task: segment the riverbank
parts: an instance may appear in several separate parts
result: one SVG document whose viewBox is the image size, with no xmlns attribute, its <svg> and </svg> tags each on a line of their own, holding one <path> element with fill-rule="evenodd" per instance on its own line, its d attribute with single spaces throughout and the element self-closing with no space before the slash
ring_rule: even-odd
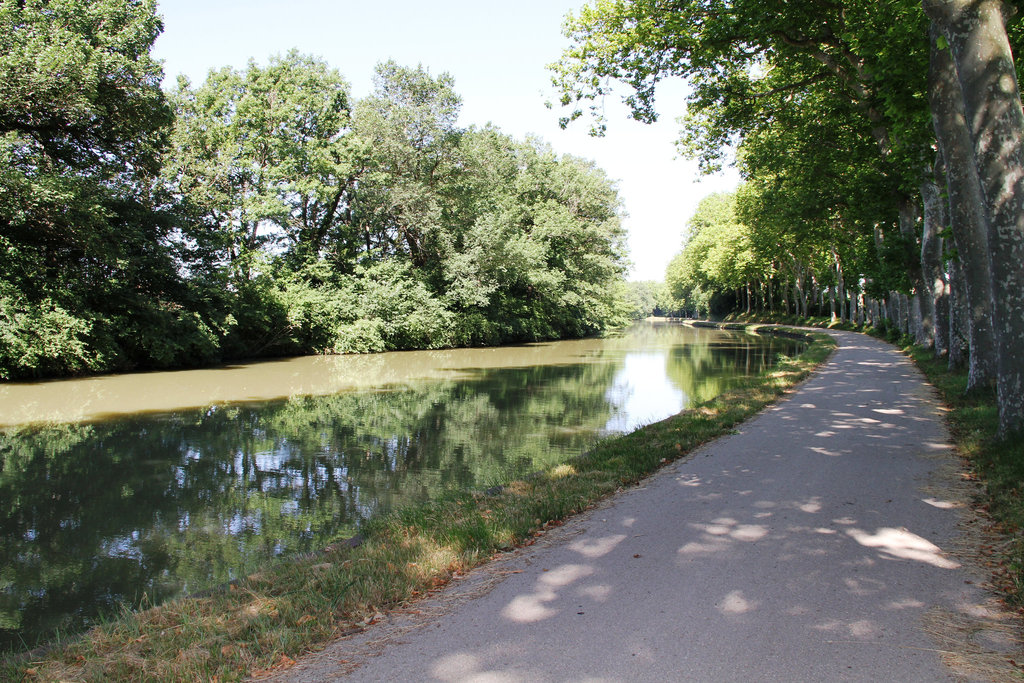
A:
<svg viewBox="0 0 1024 683">
<path fill-rule="evenodd" d="M 231 590 L 175 601 L 144 612 L 126 614 L 75 641 L 56 645 L 48 654 L 29 661 L 6 662 L 0 670 L 0 676 L 18 679 L 25 675 L 45 680 L 127 680 L 238 679 L 291 663 L 293 658 L 337 636 L 364 628 L 386 610 L 417 598 L 494 555 L 524 543 L 604 497 L 643 478 L 666 462 L 683 457 L 697 446 L 729 430 L 758 411 L 802 379 L 829 354 L 834 344 L 824 335 L 820 335 L 799 358 L 787 360 L 731 392 L 684 413 L 622 437 L 605 441 L 585 456 L 487 494 L 460 493 L 426 506 L 407 508 L 371 522 L 357 548 L 340 542 L 313 556 L 278 563 L 233 585 Z"/>
</svg>

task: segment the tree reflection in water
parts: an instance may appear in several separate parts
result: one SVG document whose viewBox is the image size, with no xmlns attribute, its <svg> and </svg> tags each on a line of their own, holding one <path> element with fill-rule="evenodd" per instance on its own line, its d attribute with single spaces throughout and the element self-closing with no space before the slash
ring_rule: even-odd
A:
<svg viewBox="0 0 1024 683">
<path fill-rule="evenodd" d="M 155 604 L 177 594 L 207 589 L 254 570 L 270 556 L 314 550 L 334 538 L 353 534 L 362 520 L 395 506 L 426 500 L 449 488 L 482 488 L 579 455 L 603 435 L 663 418 L 691 403 L 715 396 L 742 374 L 758 371 L 780 353 L 792 353 L 797 346 L 782 340 L 663 325 L 641 327 L 622 337 L 607 340 L 574 363 L 462 370 L 457 380 L 415 381 L 376 389 L 130 417 L 92 423 L 7 429 L 0 437 L 0 648 L 29 645 L 58 631 L 74 631 L 121 605 Z"/>
</svg>

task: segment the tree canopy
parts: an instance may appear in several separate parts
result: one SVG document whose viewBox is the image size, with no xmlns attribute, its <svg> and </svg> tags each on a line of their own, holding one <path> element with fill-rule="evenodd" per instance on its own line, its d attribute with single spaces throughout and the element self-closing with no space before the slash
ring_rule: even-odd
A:
<svg viewBox="0 0 1024 683">
<path fill-rule="evenodd" d="M 172 111 L 160 89 L 161 69 L 148 53 L 162 26 L 151 2 L 90 2 L 28 0 L 0 5 L 0 270 L 4 274 L 0 286 L 0 375 L 77 372 L 131 363 L 141 355 L 160 354 L 155 337 L 177 315 L 173 310 L 182 293 L 168 239 L 174 228 L 165 209 L 167 199 L 156 179 Z M 146 317 L 148 334 L 137 326 Z"/>
<path fill-rule="evenodd" d="M 667 78 L 685 78 L 690 89 L 679 145 L 708 171 L 718 168 L 732 150 L 745 181 L 736 207 L 760 264 L 747 283 L 768 282 L 760 301 L 806 314 L 808 289 L 830 292 L 832 310 L 893 325 L 941 353 L 967 342 L 973 387 L 996 382 L 1004 431 L 1024 429 L 1024 355 L 1017 341 L 1024 332 L 1024 194 L 1024 118 L 1011 46 L 1020 29 L 1005 22 L 1011 6 L 998 0 L 899 0 L 883 3 L 853 1 L 792 3 L 779 0 L 598 0 L 567 19 L 564 30 L 571 43 L 552 70 L 566 110 L 564 125 L 590 111 L 596 133 L 602 130 L 601 100 L 624 86 L 623 100 L 638 120 L 655 120 L 657 84 Z M 669 270 L 678 292 L 706 293 L 712 281 L 724 290 L 735 286 L 728 275 L 709 281 L 709 273 L 718 269 L 712 245 L 703 249 L 700 231 Z M 724 232 L 714 243 L 739 239 Z"/>
</svg>

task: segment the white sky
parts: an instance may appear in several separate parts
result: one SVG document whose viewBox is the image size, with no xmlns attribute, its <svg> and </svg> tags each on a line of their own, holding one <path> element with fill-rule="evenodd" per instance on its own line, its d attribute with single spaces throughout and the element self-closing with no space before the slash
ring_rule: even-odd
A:
<svg viewBox="0 0 1024 683">
<path fill-rule="evenodd" d="M 681 84 L 667 84 L 658 99 L 659 122 L 650 126 L 629 120 L 617 96 L 607 102 L 608 132 L 604 138 L 589 137 L 585 118 L 563 131 L 558 127 L 559 109 L 547 110 L 544 101 L 554 98 L 546 65 L 557 60 L 569 41 L 560 34 L 563 16 L 585 4 L 584 0 L 520 0 L 514 3 L 489 0 L 247 0 L 163 0 L 158 6 L 166 26 L 152 53 L 163 62 L 168 85 L 181 73 L 200 84 L 210 69 L 229 65 L 241 69 L 251 57 L 263 65 L 270 56 L 294 49 L 323 58 L 350 81 L 356 99 L 371 92 L 374 65 L 389 58 L 407 66 L 424 65 L 434 75 L 449 71 L 463 100 L 461 125 L 492 123 L 519 140 L 534 133 L 560 152 L 592 159 L 616 181 L 626 209 L 633 280 L 662 280 L 669 260 L 680 250 L 682 230 L 702 196 L 736 187 L 736 173 L 700 178 L 693 162 L 675 158 L 676 117 L 683 112 Z"/>
</svg>

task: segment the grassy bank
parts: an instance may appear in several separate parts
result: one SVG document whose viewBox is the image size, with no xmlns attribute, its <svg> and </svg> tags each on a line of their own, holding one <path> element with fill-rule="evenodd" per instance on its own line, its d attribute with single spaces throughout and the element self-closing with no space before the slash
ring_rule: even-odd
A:
<svg viewBox="0 0 1024 683">
<path fill-rule="evenodd" d="M 993 522 L 990 529 L 997 541 L 985 544 L 981 551 L 992 574 L 991 585 L 1011 606 L 1024 609 L 1024 477 L 1024 438 L 1019 434 L 1002 438 L 998 437 L 998 410 L 994 390 L 966 393 L 967 370 L 949 371 L 945 358 L 937 359 L 931 351 L 919 346 L 903 344 L 904 350 L 940 392 L 949 409 L 948 424 L 958 450 L 970 467 L 970 475 L 981 482 L 985 497 L 975 502 Z"/>
<path fill-rule="evenodd" d="M 799 358 L 789 359 L 710 402 L 622 437 L 605 440 L 582 457 L 487 493 L 461 493 L 424 505 L 403 509 L 369 522 L 358 546 L 340 541 L 314 556 L 281 561 L 221 592 L 178 600 L 143 612 L 127 613 L 77 639 L 55 645 L 48 653 L 27 660 L 10 658 L 0 666 L 0 680 L 237 680 L 291 664 L 295 658 L 337 636 L 363 629 L 385 611 L 444 585 L 454 574 L 468 570 L 498 553 L 529 542 L 546 528 L 593 505 L 602 498 L 635 483 L 669 461 L 684 457 L 699 445 L 722 434 L 758 412 L 805 377 L 832 352 L 835 343 L 824 334 L 814 334 L 814 341 Z"/>
</svg>

